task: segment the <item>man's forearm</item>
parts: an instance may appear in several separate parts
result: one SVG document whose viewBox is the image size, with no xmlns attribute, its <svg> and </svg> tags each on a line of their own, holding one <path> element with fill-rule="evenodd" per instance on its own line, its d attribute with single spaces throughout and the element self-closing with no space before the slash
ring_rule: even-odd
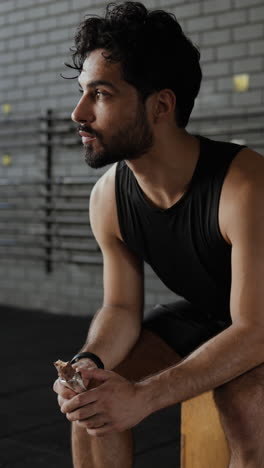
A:
<svg viewBox="0 0 264 468">
<path fill-rule="evenodd" d="M 142 381 L 140 385 L 146 396 L 146 400 L 151 412 L 153 412 L 176 403 L 181 402 L 217 387 L 225 383 L 263 363 L 264 361 L 263 331 L 254 329 L 250 330 L 246 327 L 231 325 L 230 327 L 201 346 L 184 360 L 178 364 Z"/>
<path fill-rule="evenodd" d="M 121 307 L 103 306 L 96 314 L 91 324 L 86 342 L 81 351 L 89 351 L 98 355 L 104 363 L 106 369 L 112 369 L 118 365 L 125 357 L 136 342 L 139 336 L 141 328 L 141 321 L 140 314 L 136 311 L 132 311 Z"/>
</svg>

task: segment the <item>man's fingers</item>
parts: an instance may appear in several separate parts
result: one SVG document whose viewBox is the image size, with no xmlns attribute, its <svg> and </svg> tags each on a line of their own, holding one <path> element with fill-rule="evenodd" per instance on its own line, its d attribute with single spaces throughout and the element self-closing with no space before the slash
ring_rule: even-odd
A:
<svg viewBox="0 0 264 468">
<path fill-rule="evenodd" d="M 87 405 L 76 409 L 75 411 L 69 412 L 65 411 L 66 404 L 68 402 L 64 401 L 66 403 L 61 406 L 61 412 L 66 413 L 67 417 L 68 420 L 73 422 L 74 421 L 79 421 L 86 420 L 89 418 L 94 417 L 102 413 L 98 411 L 96 404 Z"/>
<path fill-rule="evenodd" d="M 97 368 L 97 365 L 91 359 L 85 358 L 80 359 L 82 360 L 75 362 L 77 363 L 72 364 L 72 367 L 76 370 L 78 367 L 79 369 L 86 368 L 84 369 L 91 368 Z"/>
<path fill-rule="evenodd" d="M 97 400 L 97 396 L 96 389 L 92 389 L 79 394 L 69 400 L 66 401 L 63 408 L 63 412 L 68 413 L 74 411 L 78 408 L 84 407 L 85 406 L 91 403 L 95 403 Z"/>
<path fill-rule="evenodd" d="M 96 428 L 94 429 L 88 428 L 86 429 L 88 434 L 92 436 L 96 436 L 98 437 L 103 436 L 106 434 L 113 432 L 113 426 L 110 422 L 108 425 L 108 423 L 106 424 L 100 428 Z M 80 424 L 79 422 L 78 424 Z"/>
<path fill-rule="evenodd" d="M 103 415 L 100 414 L 93 416 L 83 420 L 79 420 L 78 423 L 81 426 L 86 428 L 95 429 L 100 428 L 106 425 L 106 417 Z"/>
<path fill-rule="evenodd" d="M 53 390 L 63 398 L 68 400 L 76 396 L 76 393 L 72 390 L 67 387 L 63 384 L 61 383 L 59 379 L 58 379 L 54 382 L 53 389 Z"/>
<path fill-rule="evenodd" d="M 87 368 L 85 369 L 77 366 L 75 370 L 80 371 L 85 378 L 93 379 L 103 382 L 108 380 L 113 377 L 113 371 L 105 370 L 97 368 Z"/>
</svg>

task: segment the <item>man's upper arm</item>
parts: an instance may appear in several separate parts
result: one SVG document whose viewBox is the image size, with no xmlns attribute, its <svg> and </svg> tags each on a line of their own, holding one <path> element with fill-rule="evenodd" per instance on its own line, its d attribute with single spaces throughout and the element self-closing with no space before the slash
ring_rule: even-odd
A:
<svg viewBox="0 0 264 468">
<path fill-rule="evenodd" d="M 114 188 L 114 179 L 111 170 L 97 182 L 91 194 L 90 203 L 90 222 L 95 237 L 101 249 L 103 255 L 104 273 L 104 305 L 109 305 L 115 307 L 130 309 L 138 312 L 142 317 L 144 301 L 144 287 L 143 262 L 136 257 L 125 245 L 121 238 L 117 216 Z"/>
<path fill-rule="evenodd" d="M 236 188 L 236 192 L 230 211 L 227 233 L 232 245 L 232 280 L 230 305 L 232 318 L 234 323 L 237 321 L 241 324 L 250 327 L 263 327 L 264 323 L 264 207 L 264 161 L 257 158 L 252 161 L 251 170 L 241 185 Z M 256 154 L 252 151 L 252 158 Z"/>
</svg>

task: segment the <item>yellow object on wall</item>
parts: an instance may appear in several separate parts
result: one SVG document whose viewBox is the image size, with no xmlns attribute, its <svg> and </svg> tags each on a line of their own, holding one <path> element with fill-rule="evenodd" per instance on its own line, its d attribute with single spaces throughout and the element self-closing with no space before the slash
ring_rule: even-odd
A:
<svg viewBox="0 0 264 468">
<path fill-rule="evenodd" d="M 234 87 L 235 91 L 240 92 L 244 92 L 248 90 L 249 88 L 250 78 L 249 74 L 240 74 L 238 75 L 234 75 L 233 79 Z"/>
<path fill-rule="evenodd" d="M 2 105 L 2 112 L 5 114 L 9 114 L 11 112 L 11 108 L 12 109 L 10 104 L 8 103 L 6 103 Z"/>
<path fill-rule="evenodd" d="M 11 165 L 12 161 L 12 157 L 9 155 L 6 154 L 2 156 L 2 164 L 3 166 L 7 166 Z"/>
</svg>

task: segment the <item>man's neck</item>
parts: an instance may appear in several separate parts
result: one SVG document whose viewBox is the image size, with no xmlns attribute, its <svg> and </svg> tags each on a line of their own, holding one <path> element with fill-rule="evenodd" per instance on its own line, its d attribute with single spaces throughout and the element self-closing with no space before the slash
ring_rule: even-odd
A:
<svg viewBox="0 0 264 468">
<path fill-rule="evenodd" d="M 138 159 L 133 161 L 126 161 L 127 165 L 131 169 L 146 197 L 152 204 L 161 208 L 165 209 L 171 206 L 178 201 L 187 189 L 193 174 L 199 157 L 200 149 L 199 139 L 189 134 L 184 130 L 179 129 L 172 137 L 164 138 L 156 143 L 150 152 Z"/>
</svg>

